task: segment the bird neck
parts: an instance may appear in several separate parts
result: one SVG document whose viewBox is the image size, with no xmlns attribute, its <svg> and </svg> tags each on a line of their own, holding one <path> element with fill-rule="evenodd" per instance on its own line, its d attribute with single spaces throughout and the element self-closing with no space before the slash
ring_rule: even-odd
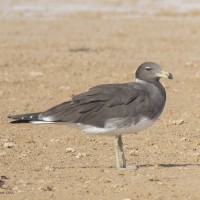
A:
<svg viewBox="0 0 200 200">
<path fill-rule="evenodd" d="M 151 81 L 147 81 L 140 79 L 136 78 L 136 82 L 143 85 L 143 86 L 148 85 L 150 84 L 158 89 L 161 95 L 165 98 L 166 98 L 166 94 L 165 89 L 163 86 L 159 81 L 160 80 L 156 80 L 149 82 Z"/>
</svg>

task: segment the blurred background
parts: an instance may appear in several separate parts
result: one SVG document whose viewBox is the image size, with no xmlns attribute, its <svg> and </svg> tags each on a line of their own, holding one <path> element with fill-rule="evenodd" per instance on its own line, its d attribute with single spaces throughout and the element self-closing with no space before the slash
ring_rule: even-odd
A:
<svg viewBox="0 0 200 200">
<path fill-rule="evenodd" d="M 28 0 L 30 1 L 22 0 L 1 0 L 0 5 L 1 17 L 4 17 L 20 15 L 26 17 L 34 16 L 43 17 L 57 17 L 68 14 L 69 15 L 75 13 L 87 12 L 96 13 L 104 13 L 105 15 L 111 13 L 124 14 L 120 17 L 126 18 L 146 16 L 163 16 L 184 15 L 195 16 L 200 15 L 200 2 L 197 0 L 72 0 L 54 0 L 50 1 L 46 0 Z"/>
</svg>

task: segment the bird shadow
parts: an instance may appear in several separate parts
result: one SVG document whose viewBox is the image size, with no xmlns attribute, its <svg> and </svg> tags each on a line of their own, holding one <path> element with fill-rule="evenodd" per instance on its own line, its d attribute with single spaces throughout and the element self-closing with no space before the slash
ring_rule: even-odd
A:
<svg viewBox="0 0 200 200">
<path fill-rule="evenodd" d="M 193 166 L 200 167 L 200 164 L 175 164 L 170 163 L 166 164 L 156 164 L 158 165 L 149 164 L 137 165 L 138 169 L 145 168 L 156 167 L 169 168 L 188 167 Z M 63 167 L 59 168 L 61 167 L 56 167 L 57 169 L 61 169 L 61 168 L 63 169 L 68 168 L 68 169 L 72 168 L 71 169 L 75 168 L 84 169 L 95 169 L 102 168 L 102 166 L 96 166 L 92 165 L 94 166 L 78 166 L 80 167 L 74 166 Z M 114 166 L 108 166 L 104 168 L 111 169 L 116 169 L 116 167 Z"/>
<path fill-rule="evenodd" d="M 150 164 L 138 165 L 139 168 L 145 168 L 152 167 L 156 166 L 165 168 L 182 167 L 195 166 L 200 167 L 200 164 L 177 164 L 169 163 L 167 164 L 160 164 L 154 165 Z"/>
</svg>

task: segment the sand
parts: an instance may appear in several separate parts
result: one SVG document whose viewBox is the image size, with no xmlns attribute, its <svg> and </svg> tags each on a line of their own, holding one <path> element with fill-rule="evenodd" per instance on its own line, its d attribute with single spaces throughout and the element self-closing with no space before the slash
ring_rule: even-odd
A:
<svg viewBox="0 0 200 200">
<path fill-rule="evenodd" d="M 147 200 L 154 199 L 187 199 L 195 200 L 200 198 L 200 91 L 200 25 L 198 16 L 184 15 L 169 15 L 164 12 L 163 16 L 129 17 L 122 18 L 122 14 L 102 13 L 90 13 L 86 12 L 60 16 L 48 19 L 39 15 L 26 17 L 19 14 L 7 18 L 1 17 L 0 23 L 0 119 L 0 199 L 47 199 L 75 199 L 128 200 L 143 199 Z M 84 91 L 97 84 L 130 82 L 134 80 L 134 73 L 138 66 L 145 61 L 153 61 L 159 63 L 165 71 L 171 72 L 174 76 L 174 80 L 162 80 L 167 92 L 167 102 L 163 113 L 158 121 L 150 128 L 137 134 L 124 135 L 123 137 L 128 164 L 140 166 L 138 170 L 123 170 L 115 168 L 114 142 L 112 137 L 88 136 L 75 129 L 65 126 L 21 124 L 10 124 L 7 115 L 41 111 L 68 100 L 74 95 Z"/>
</svg>

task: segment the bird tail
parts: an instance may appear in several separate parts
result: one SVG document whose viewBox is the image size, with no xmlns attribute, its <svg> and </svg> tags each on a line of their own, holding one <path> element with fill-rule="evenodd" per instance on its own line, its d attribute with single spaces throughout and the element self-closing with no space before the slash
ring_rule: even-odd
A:
<svg viewBox="0 0 200 200">
<path fill-rule="evenodd" d="M 25 114 L 10 116 L 8 116 L 8 118 L 14 120 L 12 121 L 10 122 L 12 123 L 28 123 L 33 122 L 31 123 L 42 121 L 39 119 L 39 115 L 42 113 L 28 113 L 30 114 Z"/>
</svg>

